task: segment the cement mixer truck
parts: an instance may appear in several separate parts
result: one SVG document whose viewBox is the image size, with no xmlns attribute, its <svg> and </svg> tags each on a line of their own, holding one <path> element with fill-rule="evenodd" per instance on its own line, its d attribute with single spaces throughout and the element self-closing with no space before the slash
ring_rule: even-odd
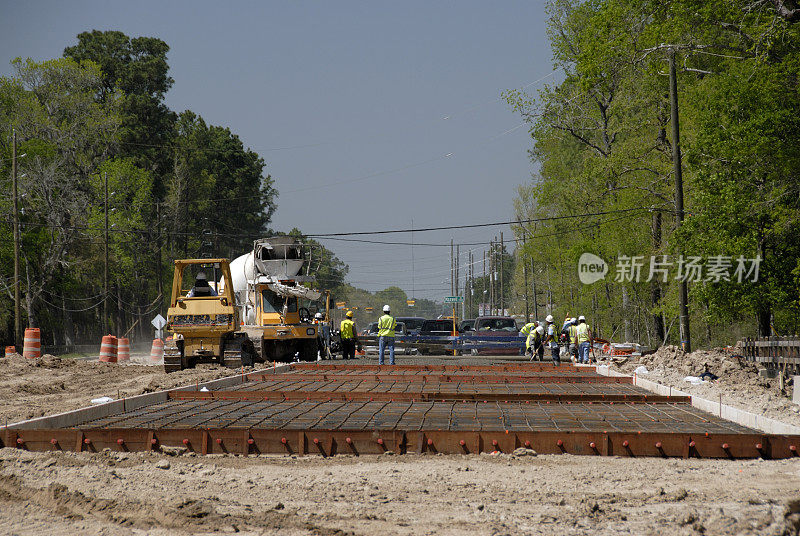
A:
<svg viewBox="0 0 800 536">
<path fill-rule="evenodd" d="M 173 333 L 173 338 L 165 346 L 164 364 L 167 372 L 192 367 L 198 363 L 209 362 L 231 367 L 251 366 L 255 363 L 270 361 L 317 360 L 319 325 L 314 323 L 311 312 L 304 304 L 320 299 L 321 293 L 306 286 L 315 277 L 301 274 L 307 262 L 304 255 L 304 245 L 292 237 L 275 237 L 256 240 L 252 251 L 233 260 L 230 264 L 216 260 L 210 265 L 222 275 L 218 278 L 212 275 L 213 299 L 185 291 L 186 267 L 198 264 L 197 272 L 204 266 L 201 260 L 176 261 L 176 274 L 174 279 L 171 306 L 168 311 L 167 330 Z M 224 325 L 216 321 L 220 314 L 216 311 L 221 304 L 232 305 L 231 320 L 235 322 Z M 323 309 L 326 322 L 330 318 L 327 301 Z M 193 314 L 186 315 L 189 308 Z"/>
</svg>

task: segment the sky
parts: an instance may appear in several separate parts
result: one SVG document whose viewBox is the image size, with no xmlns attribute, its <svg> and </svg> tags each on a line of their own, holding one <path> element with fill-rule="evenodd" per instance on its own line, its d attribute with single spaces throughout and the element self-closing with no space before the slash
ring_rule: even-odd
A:
<svg viewBox="0 0 800 536">
<path fill-rule="evenodd" d="M 528 128 L 501 98 L 503 90 L 523 88 L 533 93 L 547 83 L 556 83 L 545 26 L 545 0 L 515 1 L 404 2 L 150 1 L 0 1 L 0 76 L 11 76 L 10 60 L 26 56 L 38 61 L 61 56 L 65 47 L 76 44 L 78 32 L 93 30 L 120 30 L 128 35 L 158 37 L 170 46 L 168 60 L 174 83 L 165 100 L 174 111 L 193 110 L 211 124 L 229 127 L 248 147 L 261 155 L 279 193 L 272 227 L 285 232 L 295 227 L 309 235 L 478 224 L 512 220 L 516 187 L 530 180 L 533 167 L 527 153 L 532 144 Z M 473 249 L 476 275 L 482 274 L 482 253 L 502 230 L 507 241 L 513 235 L 509 227 L 483 227 L 471 229 L 413 233 L 413 247 L 326 239 L 321 241 L 349 266 L 348 282 L 373 292 L 396 284 L 413 297 L 439 300 L 450 294 L 450 239 L 461 244 L 461 279 L 467 273 L 468 251 Z M 364 240 L 411 243 L 410 233 L 350 237 Z"/>
</svg>

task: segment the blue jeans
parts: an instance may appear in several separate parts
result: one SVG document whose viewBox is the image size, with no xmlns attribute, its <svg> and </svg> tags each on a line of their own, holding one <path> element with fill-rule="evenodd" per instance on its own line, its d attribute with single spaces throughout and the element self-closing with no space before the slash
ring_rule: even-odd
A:
<svg viewBox="0 0 800 536">
<path fill-rule="evenodd" d="M 582 363 L 590 363 L 590 350 L 591 346 L 589 342 L 583 342 L 579 344 L 579 361 Z"/>
<path fill-rule="evenodd" d="M 379 339 L 379 365 L 384 365 L 384 353 L 386 347 L 389 351 L 389 364 L 394 366 L 395 362 L 395 351 L 394 344 L 395 340 L 394 337 L 382 336 Z"/>
<path fill-rule="evenodd" d="M 551 348 L 551 353 L 552 359 L 554 364 L 559 365 L 560 363 L 560 348 L 557 346 Z"/>
</svg>

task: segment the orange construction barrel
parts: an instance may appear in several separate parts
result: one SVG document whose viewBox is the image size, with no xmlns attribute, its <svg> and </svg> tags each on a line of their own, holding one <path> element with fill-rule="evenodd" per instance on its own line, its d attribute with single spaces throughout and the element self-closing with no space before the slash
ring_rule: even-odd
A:
<svg viewBox="0 0 800 536">
<path fill-rule="evenodd" d="M 39 358 L 41 355 L 41 345 L 40 328 L 26 328 L 24 334 L 23 357 L 31 359 Z"/>
<path fill-rule="evenodd" d="M 113 363 L 117 363 L 117 338 L 112 335 L 107 335 L 102 337 L 99 358 L 99 362 Z"/>
<path fill-rule="evenodd" d="M 161 361 L 164 356 L 164 343 L 162 339 L 157 338 L 153 340 L 151 350 L 151 354 L 150 359 L 154 362 Z"/>
<path fill-rule="evenodd" d="M 130 361 L 130 344 L 128 338 L 117 338 L 117 362 Z"/>
<path fill-rule="evenodd" d="M 5 357 L 8 357 L 16 353 L 16 347 L 14 346 L 6 346 L 5 349 Z"/>
</svg>

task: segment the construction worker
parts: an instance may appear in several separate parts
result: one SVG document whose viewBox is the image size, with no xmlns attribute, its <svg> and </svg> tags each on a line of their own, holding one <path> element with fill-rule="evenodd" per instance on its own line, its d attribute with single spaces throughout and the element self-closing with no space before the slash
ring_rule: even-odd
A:
<svg viewBox="0 0 800 536">
<path fill-rule="evenodd" d="M 536 355 L 539 361 L 543 361 L 544 349 L 544 327 L 539 326 L 537 321 L 537 326 L 530 333 L 527 338 L 526 345 L 531 356 L 531 362 Z"/>
<path fill-rule="evenodd" d="M 550 349 L 552 358 L 554 365 L 559 365 L 560 361 L 558 337 L 559 335 L 554 324 L 554 320 L 552 315 L 547 315 L 546 320 L 547 326 L 545 343 Z"/>
<path fill-rule="evenodd" d="M 349 310 L 346 313 L 346 318 L 341 322 L 340 329 L 340 334 L 342 349 L 343 359 L 355 359 L 355 352 L 357 340 L 356 333 L 356 327 L 353 319 L 353 312 Z"/>
<path fill-rule="evenodd" d="M 534 321 L 535 322 L 529 322 L 524 325 L 520 330 L 520 334 L 526 337 L 526 345 L 525 354 L 527 355 L 531 354 L 530 339 L 531 334 L 535 329 L 536 326 L 538 326 L 538 322 Z"/>
<path fill-rule="evenodd" d="M 395 335 L 396 321 L 390 314 L 390 307 L 388 304 L 383 306 L 384 315 L 379 318 L 378 324 L 379 350 L 379 365 L 384 365 L 384 351 L 388 346 L 390 359 L 389 364 L 394 366 L 395 360 L 394 339 Z"/>
<path fill-rule="evenodd" d="M 578 361 L 577 326 L 578 322 L 576 318 L 572 318 L 569 325 L 567 327 L 567 338 L 568 350 L 571 357 L 573 361 Z"/>
<path fill-rule="evenodd" d="M 590 350 L 593 343 L 593 338 L 591 330 L 586 321 L 585 317 L 582 315 L 578 317 L 578 323 L 576 332 L 576 336 L 579 348 L 579 361 L 586 364 L 590 363 Z"/>
<path fill-rule="evenodd" d="M 318 343 L 318 357 L 321 359 L 328 359 L 332 357 L 330 353 L 330 333 L 331 331 L 329 323 L 325 322 L 323 313 L 317 312 L 314 318 L 314 324 L 317 325 Z"/>
</svg>

